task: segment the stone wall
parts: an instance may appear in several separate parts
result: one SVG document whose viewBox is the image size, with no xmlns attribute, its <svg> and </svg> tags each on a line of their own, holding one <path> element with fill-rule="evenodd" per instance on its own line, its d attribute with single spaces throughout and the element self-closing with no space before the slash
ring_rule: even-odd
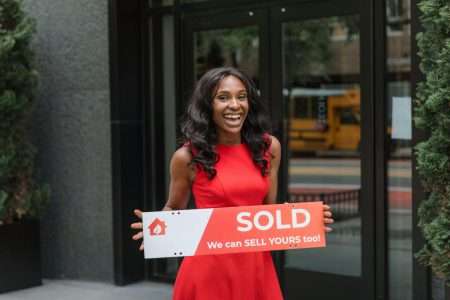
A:
<svg viewBox="0 0 450 300">
<path fill-rule="evenodd" d="M 37 33 L 33 44 L 36 54 L 37 68 L 40 73 L 40 83 L 33 123 L 33 138 L 38 149 L 37 167 L 41 181 L 50 183 L 52 192 L 51 202 L 41 222 L 42 242 L 43 276 L 49 278 L 68 278 L 107 281 L 113 282 L 112 190 L 111 165 L 111 141 L 108 28 L 108 2 L 88 0 L 67 1 L 49 0 L 25 0 L 26 10 L 37 20 Z"/>
</svg>

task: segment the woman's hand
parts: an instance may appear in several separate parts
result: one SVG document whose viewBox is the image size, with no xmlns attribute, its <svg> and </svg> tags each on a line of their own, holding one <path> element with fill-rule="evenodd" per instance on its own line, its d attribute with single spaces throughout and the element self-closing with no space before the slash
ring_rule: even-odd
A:
<svg viewBox="0 0 450 300">
<path fill-rule="evenodd" d="M 334 219 L 332 218 L 332 214 L 330 206 L 329 206 L 325 204 L 323 206 L 323 214 L 324 218 L 325 230 L 327 232 L 331 232 L 332 230 L 333 229 L 325 225 L 334 223 Z"/>
<path fill-rule="evenodd" d="M 191 185 L 196 172 L 190 164 L 192 158 L 189 149 L 186 147 L 182 147 L 176 151 L 172 157 L 170 167 L 171 179 L 169 187 L 169 194 L 168 201 L 162 210 L 182 209 L 186 208 L 189 200 Z M 136 208 L 133 213 L 141 220 L 131 224 L 130 228 L 141 230 L 131 237 L 134 240 L 139 240 L 143 238 L 143 234 L 142 211 Z M 139 248 L 140 252 L 144 250 L 144 243 L 142 242 Z"/>
<path fill-rule="evenodd" d="M 132 239 L 134 240 L 138 240 L 143 238 L 143 233 L 142 229 L 143 227 L 143 223 L 141 222 L 134 222 L 136 223 L 132 223 L 130 227 L 134 229 L 138 229 L 140 230 L 137 234 L 133 235 Z M 138 218 L 142 220 L 142 211 L 135 208 L 134 213 Z M 144 243 L 142 242 L 139 248 L 140 252 L 144 250 Z"/>
</svg>

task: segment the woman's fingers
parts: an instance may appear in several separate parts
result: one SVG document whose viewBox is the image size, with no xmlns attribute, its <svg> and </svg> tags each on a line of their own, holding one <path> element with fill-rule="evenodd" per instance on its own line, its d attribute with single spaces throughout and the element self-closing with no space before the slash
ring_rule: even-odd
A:
<svg viewBox="0 0 450 300">
<path fill-rule="evenodd" d="M 143 230 L 142 232 L 143 227 L 143 223 L 141 222 L 136 222 L 134 223 L 133 223 L 129 226 L 133 229 L 136 229 L 141 230 L 141 231 L 134 235 L 132 237 L 133 240 L 138 240 L 143 238 Z M 142 211 L 138 209 L 136 209 L 132 212 L 140 219 L 142 219 Z M 141 246 L 140 244 L 139 250 L 142 251 L 144 250 L 144 244 L 142 240 Z"/>
<path fill-rule="evenodd" d="M 328 217 L 331 218 L 332 216 L 332 212 L 330 206 L 326 205 L 323 205 L 323 211 L 324 217 Z"/>
<path fill-rule="evenodd" d="M 131 237 L 135 240 L 137 240 L 143 238 L 143 232 L 141 231 L 136 234 L 132 236 L 134 237 Z"/>
<path fill-rule="evenodd" d="M 136 209 L 135 208 L 134 213 L 138 218 L 142 219 L 142 211 L 138 209 Z"/>
<path fill-rule="evenodd" d="M 142 229 L 143 227 L 143 223 L 141 222 L 135 222 L 137 223 L 132 223 L 130 227 L 134 229 Z"/>
<path fill-rule="evenodd" d="M 324 203 L 323 207 L 324 223 L 326 224 L 330 224 L 334 223 L 334 219 L 332 218 L 332 214 L 330 206 L 329 206 L 325 204 Z M 332 231 L 332 229 L 328 227 L 326 227 L 326 231 L 328 232 Z"/>
<path fill-rule="evenodd" d="M 323 206 L 324 223 L 326 224 L 330 224 L 334 223 L 334 219 L 332 217 L 331 207 L 325 204 Z M 333 229 L 330 227 L 325 226 L 325 232 L 328 233 L 332 231 Z"/>
<path fill-rule="evenodd" d="M 334 219 L 330 218 L 324 218 L 324 223 L 326 224 L 330 224 L 334 223 Z"/>
</svg>

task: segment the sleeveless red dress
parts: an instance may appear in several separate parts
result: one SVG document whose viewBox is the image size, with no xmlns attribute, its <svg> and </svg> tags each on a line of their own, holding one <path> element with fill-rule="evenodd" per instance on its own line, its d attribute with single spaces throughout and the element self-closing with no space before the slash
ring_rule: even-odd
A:
<svg viewBox="0 0 450 300">
<path fill-rule="evenodd" d="M 185 257 L 179 269 L 174 287 L 173 300 L 274 300 L 283 299 L 278 280 L 270 252 L 255 252 L 253 253 L 243 253 Z M 249 149 L 245 144 L 231 145 L 232 146 L 219 144 L 216 148 L 220 160 L 215 164 L 216 175 L 212 180 L 208 180 L 206 173 L 198 167 L 192 187 L 196 208 L 208 208 L 251 205 L 262 205 L 269 188 L 269 181 L 267 176 L 263 177 L 259 168 L 253 163 Z"/>
</svg>

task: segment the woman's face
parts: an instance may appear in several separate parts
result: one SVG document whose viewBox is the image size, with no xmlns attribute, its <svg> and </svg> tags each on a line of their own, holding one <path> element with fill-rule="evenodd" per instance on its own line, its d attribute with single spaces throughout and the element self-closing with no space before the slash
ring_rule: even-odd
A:
<svg viewBox="0 0 450 300">
<path fill-rule="evenodd" d="M 218 136 L 225 136 L 239 134 L 241 130 L 248 113 L 249 107 L 249 102 L 246 88 L 245 87 L 241 80 L 234 76 L 230 75 L 219 82 L 217 90 L 212 102 L 213 120 L 216 126 Z"/>
</svg>

